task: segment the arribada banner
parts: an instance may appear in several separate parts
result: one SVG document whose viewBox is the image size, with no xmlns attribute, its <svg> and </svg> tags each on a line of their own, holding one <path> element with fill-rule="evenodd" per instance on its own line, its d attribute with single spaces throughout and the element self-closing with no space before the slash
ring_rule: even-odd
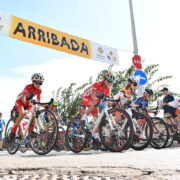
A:
<svg viewBox="0 0 180 180">
<path fill-rule="evenodd" d="M 118 54 L 117 49 L 116 49 L 106 46 L 75 36 L 59 31 L 53 29 L 39 24 L 35 23 L 13 16 L 0 12 L 0 35 L 6 35 L 13 38 L 34 44 L 54 49 L 75 55 L 107 63 L 111 64 L 115 64 L 117 65 L 119 64 L 118 59 Z"/>
</svg>

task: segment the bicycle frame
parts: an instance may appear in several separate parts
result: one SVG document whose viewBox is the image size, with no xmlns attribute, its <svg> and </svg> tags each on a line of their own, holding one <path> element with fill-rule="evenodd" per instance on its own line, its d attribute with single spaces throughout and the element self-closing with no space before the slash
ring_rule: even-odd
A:
<svg viewBox="0 0 180 180">
<path fill-rule="evenodd" d="M 31 110 L 29 114 L 28 112 L 29 116 L 29 119 L 27 125 L 24 127 L 23 119 L 21 122 L 19 126 L 20 129 L 22 133 L 22 140 L 26 139 L 26 138 L 28 135 L 28 131 L 30 124 L 32 118 L 34 113 L 35 113 L 36 109 L 36 107 L 34 107 L 32 111 Z"/>
<path fill-rule="evenodd" d="M 108 101 L 103 101 L 102 103 L 97 106 L 98 107 L 102 106 L 103 107 L 100 114 L 99 114 L 94 126 L 92 132 L 92 134 L 96 132 L 94 131 L 98 128 L 102 118 L 105 113 L 105 115 L 109 123 L 111 130 L 114 130 L 113 124 L 112 125 L 112 120 L 109 115 L 108 112 L 109 109 L 112 109 L 108 107 L 107 102 Z M 115 124 L 117 123 L 113 120 L 114 125 Z"/>
<path fill-rule="evenodd" d="M 126 111 L 130 116 L 132 121 L 133 127 L 134 132 L 137 132 L 137 128 L 140 132 L 141 133 L 143 133 L 142 129 L 137 122 L 137 121 L 134 117 L 133 119 L 132 107 L 130 107 L 126 109 Z M 143 123 L 143 125 L 144 125 L 144 124 Z"/>
</svg>

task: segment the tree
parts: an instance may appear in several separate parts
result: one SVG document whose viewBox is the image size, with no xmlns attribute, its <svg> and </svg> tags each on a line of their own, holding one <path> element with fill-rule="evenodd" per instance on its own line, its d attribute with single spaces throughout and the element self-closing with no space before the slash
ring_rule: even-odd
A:
<svg viewBox="0 0 180 180">
<path fill-rule="evenodd" d="M 84 84 L 78 87 L 77 88 L 75 83 L 71 83 L 69 86 L 69 87 L 63 89 L 62 87 L 58 88 L 57 92 L 56 93 L 56 101 L 57 99 L 60 103 L 60 107 L 59 112 L 61 115 L 61 117 L 65 123 L 71 119 L 72 119 L 72 117 L 76 115 L 77 112 L 81 105 L 81 97 L 84 90 L 88 87 L 92 85 L 92 78 L 90 78 L 88 83 L 84 83 Z M 53 90 L 53 94 L 55 97 L 55 93 Z"/>
<path fill-rule="evenodd" d="M 63 120 L 69 120 L 77 113 L 78 109 L 81 105 L 81 95 L 82 93 L 85 89 L 93 84 L 92 80 L 92 76 L 89 80 L 89 82 L 84 84 L 79 87 L 75 88 L 74 86 L 76 85 L 75 83 L 71 83 L 69 87 L 64 89 L 60 88 L 58 90 L 56 94 L 56 96 L 60 101 L 61 102 L 60 107 L 60 112 Z M 168 87 L 168 84 L 164 83 L 161 82 L 165 82 L 167 80 L 172 78 L 172 76 L 170 75 L 157 77 L 156 73 L 158 72 L 159 64 L 153 64 L 146 67 L 145 67 L 144 71 L 147 75 L 148 79 L 148 81 L 145 87 L 150 88 L 154 90 L 154 97 L 152 101 L 155 101 L 159 99 L 162 95 L 161 89 L 165 86 Z M 129 77 L 133 75 L 135 71 L 135 67 L 132 65 L 127 69 L 119 71 L 114 72 L 113 74 L 115 75 L 116 79 L 114 83 L 112 84 L 111 97 L 112 97 L 121 89 L 125 86 Z M 103 72 L 106 70 L 101 70 L 103 71 L 100 71 L 97 77 L 96 81 L 99 81 L 103 76 Z M 110 71 L 112 71 L 113 65 L 110 65 L 108 69 Z M 173 92 L 171 93 L 177 96 L 180 96 L 180 94 L 179 94 Z"/>
</svg>

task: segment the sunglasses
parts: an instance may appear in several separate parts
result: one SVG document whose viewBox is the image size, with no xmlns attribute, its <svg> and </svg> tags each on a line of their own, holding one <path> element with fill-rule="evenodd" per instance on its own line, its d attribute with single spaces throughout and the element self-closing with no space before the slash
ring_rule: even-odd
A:
<svg viewBox="0 0 180 180">
<path fill-rule="evenodd" d="M 133 83 L 133 86 L 137 86 L 137 83 Z"/>
<path fill-rule="evenodd" d="M 38 85 L 42 85 L 44 83 L 41 81 L 34 81 L 34 83 Z"/>
</svg>

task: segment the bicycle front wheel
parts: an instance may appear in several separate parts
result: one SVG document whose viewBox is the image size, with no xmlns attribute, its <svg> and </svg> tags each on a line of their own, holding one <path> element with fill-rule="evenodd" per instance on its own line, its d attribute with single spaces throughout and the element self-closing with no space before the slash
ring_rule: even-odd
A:
<svg viewBox="0 0 180 180">
<path fill-rule="evenodd" d="M 152 125 L 150 120 L 147 116 L 142 113 L 137 112 L 135 115 L 136 121 L 134 123 L 135 129 L 134 127 L 133 136 L 133 140 L 131 146 L 132 149 L 137 150 L 142 150 L 146 148 L 150 143 L 152 138 L 153 132 L 153 130 Z"/>
<path fill-rule="evenodd" d="M 88 140 L 87 135 L 85 131 L 85 130 L 80 128 L 80 122 L 81 120 L 77 118 L 75 118 L 71 120 L 68 124 L 65 136 L 65 140 L 66 144 L 71 151 L 77 153 L 81 152 L 84 148 L 85 147 Z"/>
<path fill-rule="evenodd" d="M 32 149 L 36 154 L 40 155 L 44 155 L 50 152 L 52 149 L 56 141 L 58 132 L 58 123 L 56 118 L 54 114 L 50 111 L 46 109 L 41 109 L 43 110 L 38 110 L 36 113 L 36 118 L 32 118 L 30 124 L 28 132 L 28 135 L 29 143 Z"/>
<path fill-rule="evenodd" d="M 164 120 L 158 117 L 155 117 L 151 118 L 151 120 L 153 128 L 153 134 L 152 139 L 150 144 L 153 148 L 158 149 L 164 148 L 166 145 L 168 141 L 169 137 L 169 132 L 168 127 L 164 121 Z"/>
<path fill-rule="evenodd" d="M 99 132 L 101 140 L 101 141 L 105 147 L 109 150 L 113 152 L 119 152 L 129 147 L 132 140 L 132 132 L 133 128 L 131 119 L 129 115 L 124 109 L 118 108 L 113 108 L 108 111 L 111 120 L 115 122 L 115 124 L 111 123 L 113 124 L 113 129 L 110 128 L 109 122 L 106 116 L 104 115 L 99 126 Z"/>
</svg>

